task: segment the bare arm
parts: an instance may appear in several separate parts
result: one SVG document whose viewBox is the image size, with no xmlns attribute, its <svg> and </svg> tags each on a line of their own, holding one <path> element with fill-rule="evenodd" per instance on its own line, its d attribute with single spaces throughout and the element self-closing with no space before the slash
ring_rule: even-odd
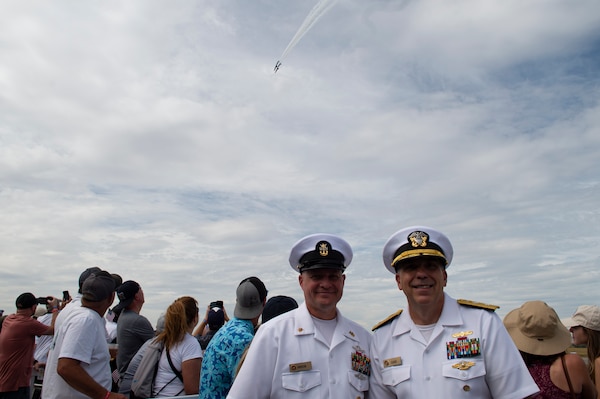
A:
<svg viewBox="0 0 600 399">
<path fill-rule="evenodd" d="M 54 335 L 54 329 L 55 323 L 59 310 L 59 302 L 57 298 L 53 297 L 52 298 L 50 304 L 52 308 L 52 316 L 51 323 L 46 330 L 43 335 Z"/>
<path fill-rule="evenodd" d="M 182 373 L 184 386 L 184 390 L 186 395 L 195 394 L 199 393 L 200 374 L 202 358 L 196 358 L 182 362 Z"/>
<path fill-rule="evenodd" d="M 72 388 L 94 399 L 105 399 L 107 394 L 107 390 L 93 379 L 81 366 L 79 361 L 71 358 L 60 358 L 58 361 L 57 372 Z M 116 393 L 110 393 L 109 398 L 120 399 L 127 399 L 124 395 Z"/>
<path fill-rule="evenodd" d="M 583 399 L 595 399 L 597 396 L 596 388 L 589 375 L 586 365 L 583 360 L 579 355 L 571 354 L 566 354 L 565 357 L 567 368 L 576 388 L 581 386 L 581 394 Z"/>
<path fill-rule="evenodd" d="M 204 317 L 202 321 L 194 330 L 192 334 L 194 336 L 196 336 L 203 335 L 207 324 L 207 320 L 210 309 L 210 306 L 207 306 L 206 311 Z"/>
</svg>

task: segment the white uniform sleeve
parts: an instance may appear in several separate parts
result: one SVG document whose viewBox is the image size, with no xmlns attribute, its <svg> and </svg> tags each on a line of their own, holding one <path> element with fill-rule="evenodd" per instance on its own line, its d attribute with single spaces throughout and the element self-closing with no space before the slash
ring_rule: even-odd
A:
<svg viewBox="0 0 600 399">
<path fill-rule="evenodd" d="M 277 342 L 271 335 L 266 333 L 268 329 L 263 326 L 257 332 L 251 343 L 247 354 L 243 364 L 228 394 L 227 399 L 267 399 L 271 397 L 271 391 L 275 370 L 275 365 L 278 352 L 278 347 Z"/>
<path fill-rule="evenodd" d="M 396 397 L 394 392 L 388 389 L 383 383 L 382 374 L 383 366 L 383 362 L 377 348 L 376 341 L 378 339 L 385 339 L 385 333 L 389 333 L 389 327 L 384 331 L 379 331 L 380 336 L 376 336 L 377 334 L 373 336 L 370 347 L 371 361 L 371 374 L 369 384 L 369 397 L 375 399 L 395 399 Z M 390 337 L 386 339 L 392 339 Z"/>
</svg>

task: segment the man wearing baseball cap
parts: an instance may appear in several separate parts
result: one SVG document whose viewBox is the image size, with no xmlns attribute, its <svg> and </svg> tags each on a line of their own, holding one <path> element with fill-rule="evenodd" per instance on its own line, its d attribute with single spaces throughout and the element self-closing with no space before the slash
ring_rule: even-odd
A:
<svg viewBox="0 0 600 399">
<path fill-rule="evenodd" d="M 350 245 L 340 237 L 329 234 L 314 234 L 303 238 L 293 246 L 289 259 L 292 269 L 299 274 L 298 281 L 304 295 L 304 302 L 296 309 L 287 312 L 261 325 L 252 343 L 227 399 L 299 398 L 304 396 L 314 398 L 368 398 L 370 364 L 369 353 L 370 334 L 358 324 L 344 317 L 337 307 L 337 303 L 341 300 L 346 276 L 343 272 L 352 260 L 353 254 Z"/>
<path fill-rule="evenodd" d="M 35 338 L 44 335 L 53 335 L 55 322 L 58 312 L 59 302 L 55 297 L 42 298 L 52 307 L 52 317 L 50 326 L 43 324 L 32 317 L 35 313 L 40 301 L 31 293 L 27 292 L 20 295 L 16 298 L 16 313 L 10 315 L 4 320 L 2 329 L 0 333 L 0 398 L 30 398 L 30 380 L 32 372 Z"/>
<path fill-rule="evenodd" d="M 398 288 L 404 292 L 408 303 L 407 311 L 400 310 L 375 326 L 371 350 L 372 359 L 371 396 L 378 399 L 397 398 L 460 398 L 471 397 L 480 399 L 493 398 L 525 398 L 537 392 L 538 388 L 527 369 L 518 351 L 501 320 L 494 311 L 497 307 L 476 302 L 453 299 L 444 292 L 447 281 L 447 268 L 453 259 L 453 248 L 448 238 L 437 230 L 424 226 L 412 226 L 394 233 L 384 245 L 383 259 L 386 269 L 394 274 Z"/>
<path fill-rule="evenodd" d="M 234 310 L 234 317 L 218 330 L 211 340 L 204 353 L 201 369 L 199 393 L 199 399 L 225 399 L 231 387 L 237 366 L 246 348 L 253 339 L 256 327 L 266 302 L 267 290 L 264 284 L 259 278 L 252 276 L 241 281 L 236 290 L 236 304 Z"/>
<path fill-rule="evenodd" d="M 124 395 L 111 392 L 112 384 L 112 379 L 110 367 L 110 356 L 107 342 L 103 316 L 113 302 L 115 296 L 116 280 L 110 273 L 100 270 L 92 273 L 86 278 L 81 287 L 81 306 L 73 306 L 70 311 L 56 331 L 53 346 L 49 353 L 42 391 L 42 398 L 47 399 L 77 398 L 126 399 Z"/>
</svg>

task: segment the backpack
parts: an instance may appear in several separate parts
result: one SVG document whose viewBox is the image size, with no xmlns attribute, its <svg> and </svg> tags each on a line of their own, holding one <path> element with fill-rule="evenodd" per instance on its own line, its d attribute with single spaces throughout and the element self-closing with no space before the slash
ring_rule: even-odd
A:
<svg viewBox="0 0 600 399">
<path fill-rule="evenodd" d="M 164 342 L 156 342 L 154 339 L 148 346 L 133 377 L 131 385 L 130 398 L 135 399 L 141 399 L 152 398 L 154 395 L 152 390 L 158 369 L 158 365 L 164 348 Z M 176 376 L 158 391 L 160 392 L 176 378 L 183 382 L 183 378 L 180 371 L 175 368 L 173 364 L 168 350 L 167 351 L 167 359 L 171 368 Z"/>
</svg>

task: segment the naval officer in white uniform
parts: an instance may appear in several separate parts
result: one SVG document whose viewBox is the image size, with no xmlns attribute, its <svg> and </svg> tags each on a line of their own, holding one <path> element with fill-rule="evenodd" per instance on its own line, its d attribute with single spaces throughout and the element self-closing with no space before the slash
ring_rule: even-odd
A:
<svg viewBox="0 0 600 399">
<path fill-rule="evenodd" d="M 288 312 L 271 320 L 259 328 L 251 344 L 245 360 L 227 397 L 231 399 L 301 398 L 306 399 L 355 399 L 368 398 L 370 363 L 369 355 L 370 333 L 356 323 L 344 317 L 336 306 L 342 296 L 345 279 L 344 270 L 350 264 L 353 255 L 350 245 L 340 237 L 328 234 L 315 234 L 303 238 L 294 245 L 289 258 L 290 264 L 299 275 L 299 282 L 304 294 L 304 301 L 299 308 Z"/>
<path fill-rule="evenodd" d="M 450 265 L 453 255 L 453 249 L 448 237 L 430 227 L 416 226 L 400 230 L 390 237 L 384 247 L 383 256 L 385 267 L 394 274 L 398 287 L 407 296 L 408 310 L 397 312 L 374 327 L 374 334 L 371 347 L 372 371 L 370 383 L 371 397 L 379 399 L 396 398 L 443 398 L 512 399 L 525 398 L 537 392 L 538 388 L 529 373 L 518 351 L 498 316 L 494 312 L 496 306 L 461 300 L 455 300 L 443 292 L 447 281 L 446 268 Z"/>
</svg>

